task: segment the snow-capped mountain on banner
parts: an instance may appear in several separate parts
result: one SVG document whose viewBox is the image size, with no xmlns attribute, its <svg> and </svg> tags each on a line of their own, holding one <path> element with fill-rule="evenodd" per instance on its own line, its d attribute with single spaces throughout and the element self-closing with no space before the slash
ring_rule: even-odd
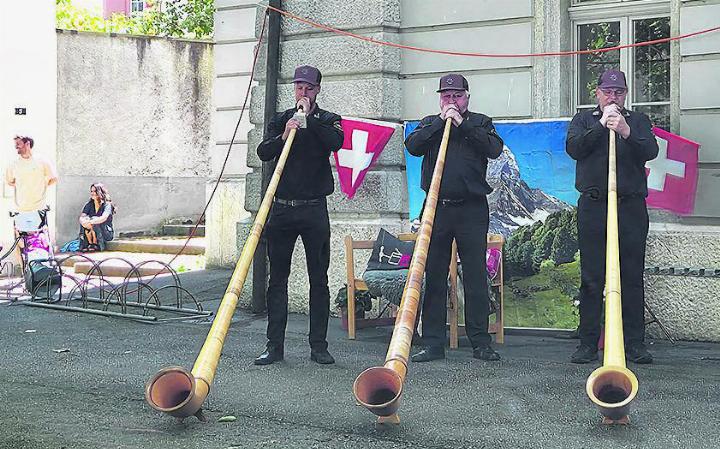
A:
<svg viewBox="0 0 720 449">
<path fill-rule="evenodd" d="M 531 224 L 537 221 L 544 221 L 546 217 L 553 213 L 570 208 L 569 204 L 536 188 L 531 188 L 522 180 L 517 162 L 510 149 L 506 145 L 498 159 L 488 161 L 487 181 L 494 190 L 488 197 L 490 213 L 490 221 L 489 232 L 501 234 L 507 238 L 518 227 Z"/>
</svg>

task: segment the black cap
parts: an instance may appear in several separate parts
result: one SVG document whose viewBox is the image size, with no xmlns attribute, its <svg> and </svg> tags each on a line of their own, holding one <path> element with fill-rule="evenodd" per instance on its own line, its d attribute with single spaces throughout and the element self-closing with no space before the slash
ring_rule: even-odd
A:
<svg viewBox="0 0 720 449">
<path fill-rule="evenodd" d="M 321 72 L 316 68 L 308 65 L 304 65 L 296 68 L 294 74 L 293 82 L 305 82 L 314 85 L 320 85 L 322 77 Z"/>
<path fill-rule="evenodd" d="M 622 88 L 626 89 L 627 85 L 625 75 L 622 71 L 612 69 L 606 71 L 599 77 L 598 84 L 598 88 Z"/>
<path fill-rule="evenodd" d="M 457 74 L 447 74 L 440 78 L 439 88 L 436 92 L 440 92 L 448 90 L 462 90 L 469 91 L 469 86 L 467 81 L 463 75 Z"/>
</svg>

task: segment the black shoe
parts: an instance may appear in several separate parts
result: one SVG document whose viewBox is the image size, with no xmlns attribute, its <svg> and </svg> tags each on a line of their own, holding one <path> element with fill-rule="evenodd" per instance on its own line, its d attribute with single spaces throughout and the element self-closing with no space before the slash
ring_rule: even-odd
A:
<svg viewBox="0 0 720 449">
<path fill-rule="evenodd" d="M 319 364 L 334 364 L 335 360 L 331 354 L 325 349 L 322 350 L 311 350 L 311 357 L 310 355 L 311 360 Z"/>
<path fill-rule="evenodd" d="M 572 363 L 581 364 L 589 363 L 598 359 L 597 348 L 589 345 L 584 344 L 580 344 L 577 348 L 577 350 L 572 354 L 571 359 Z"/>
<path fill-rule="evenodd" d="M 489 361 L 499 361 L 501 358 L 499 354 L 489 345 L 477 347 L 473 349 L 473 358 Z"/>
<path fill-rule="evenodd" d="M 426 362 L 445 358 L 445 352 L 443 347 L 428 347 L 411 356 L 411 360 L 415 363 Z"/>
<path fill-rule="evenodd" d="M 283 348 L 279 348 L 268 346 L 264 352 L 254 360 L 254 365 L 268 365 L 280 361 L 284 360 Z"/>
<path fill-rule="evenodd" d="M 647 349 L 643 343 L 635 343 L 628 346 L 625 351 L 626 359 L 638 364 L 649 364 L 653 362 L 653 356 Z"/>
</svg>

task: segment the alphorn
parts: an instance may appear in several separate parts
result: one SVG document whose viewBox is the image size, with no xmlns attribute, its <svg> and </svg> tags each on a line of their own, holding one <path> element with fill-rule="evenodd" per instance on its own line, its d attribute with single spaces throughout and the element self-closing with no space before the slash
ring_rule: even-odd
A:
<svg viewBox="0 0 720 449">
<path fill-rule="evenodd" d="M 591 401 L 598 406 L 602 415 L 604 424 L 625 424 L 629 422 L 628 415 L 630 404 L 638 392 L 638 381 L 634 373 L 626 367 L 623 329 L 618 225 L 616 168 L 616 134 L 614 130 L 609 130 L 609 138 L 607 220 L 605 299 L 604 349 L 603 365 L 591 373 L 586 382 L 586 392 Z"/>
<path fill-rule="evenodd" d="M 419 303 L 428 252 L 437 205 L 452 121 L 447 117 L 439 151 L 426 201 L 405 287 L 400 304 L 391 340 L 384 365 L 380 367 L 371 367 L 362 372 L 356 379 L 353 386 L 353 392 L 358 403 L 379 417 L 378 422 L 398 422 L 397 414 L 403 389 L 403 384 L 407 373 L 408 361 Z"/>
<path fill-rule="evenodd" d="M 145 397 L 150 406 L 157 410 L 181 419 L 194 415 L 204 422 L 201 408 L 208 394 L 215 375 L 224 342 L 256 249 L 296 133 L 296 129 L 291 129 L 284 145 L 266 192 L 225 293 L 223 297 L 212 325 L 191 372 L 182 367 L 174 366 L 162 369 L 147 382 L 145 389 Z"/>
</svg>

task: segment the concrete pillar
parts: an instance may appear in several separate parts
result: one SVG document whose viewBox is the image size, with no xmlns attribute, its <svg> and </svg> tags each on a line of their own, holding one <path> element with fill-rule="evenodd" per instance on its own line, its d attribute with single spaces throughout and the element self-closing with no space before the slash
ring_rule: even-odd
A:
<svg viewBox="0 0 720 449">
<path fill-rule="evenodd" d="M 572 116 L 574 112 L 572 108 L 573 64 L 573 58 L 567 56 L 533 58 L 533 118 L 552 118 Z M 566 51 L 571 49 L 572 37 L 568 9 L 570 5 L 570 0 L 534 0 L 534 53 Z"/>
<path fill-rule="evenodd" d="M 214 47 L 214 72 L 212 128 L 212 144 L 209 150 L 211 162 L 211 176 L 206 189 L 208 199 L 215 185 L 230 145 L 230 141 L 241 113 L 243 117 L 234 140 L 220 183 L 206 215 L 206 262 L 208 266 L 234 266 L 239 256 L 236 228 L 236 223 L 247 218 L 250 214 L 244 209 L 245 177 L 250 170 L 246 163 L 248 149 L 247 135 L 251 125 L 248 118 L 248 109 L 242 111 L 244 96 L 250 81 L 254 47 L 257 40 L 254 26 L 257 14 L 264 14 L 264 10 L 257 8 L 255 0 L 216 0 Z M 264 66 L 258 65 L 258 72 L 264 71 Z"/>
</svg>

